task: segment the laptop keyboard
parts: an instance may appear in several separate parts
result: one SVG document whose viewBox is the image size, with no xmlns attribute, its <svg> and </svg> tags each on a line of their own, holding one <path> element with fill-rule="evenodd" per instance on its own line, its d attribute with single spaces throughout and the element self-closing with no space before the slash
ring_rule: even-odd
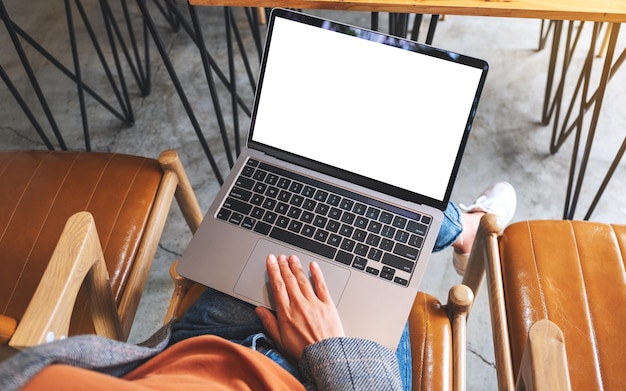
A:
<svg viewBox="0 0 626 391">
<path fill-rule="evenodd" d="M 262 234 L 397 284 L 407 287 L 419 255 L 424 238 L 429 229 L 432 217 L 409 212 L 367 198 L 357 194 L 253 159 L 249 159 L 217 215 L 219 219 Z"/>
</svg>

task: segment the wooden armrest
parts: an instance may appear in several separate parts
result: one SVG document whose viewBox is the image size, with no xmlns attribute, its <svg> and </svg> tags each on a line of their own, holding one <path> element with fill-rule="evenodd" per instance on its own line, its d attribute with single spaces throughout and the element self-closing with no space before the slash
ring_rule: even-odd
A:
<svg viewBox="0 0 626 391">
<path fill-rule="evenodd" d="M 9 344 L 14 348 L 23 349 L 47 342 L 49 332 L 54 333 L 54 340 L 68 335 L 70 320 L 77 294 L 83 282 L 87 282 L 88 294 L 96 333 L 109 338 L 121 339 L 122 333 L 119 317 L 111 288 L 107 269 L 92 215 L 87 212 L 79 212 L 68 219 L 51 259 L 37 288 Z"/>
<path fill-rule="evenodd" d="M 452 287 L 449 292 L 447 307 L 452 325 L 453 364 L 453 390 L 458 391 L 464 391 L 466 388 L 466 351 L 467 339 L 466 324 L 468 312 L 474 300 L 473 290 L 464 285 L 460 284 Z"/>
<path fill-rule="evenodd" d="M 556 391 L 571 389 L 563 334 L 557 325 L 546 319 L 541 319 L 533 324 L 530 329 L 517 379 L 516 390 Z"/>
</svg>

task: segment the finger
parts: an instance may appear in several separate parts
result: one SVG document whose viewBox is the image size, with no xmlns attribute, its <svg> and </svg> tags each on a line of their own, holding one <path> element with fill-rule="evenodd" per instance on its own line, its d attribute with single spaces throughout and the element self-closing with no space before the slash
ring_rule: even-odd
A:
<svg viewBox="0 0 626 391">
<path fill-rule="evenodd" d="M 285 286 L 286 294 L 289 295 L 290 300 L 297 298 L 302 296 L 298 281 L 291 268 L 289 261 L 285 255 L 280 255 L 277 259 L 279 270 L 280 268 L 280 275 Z"/>
<path fill-rule="evenodd" d="M 289 259 L 289 263 L 291 270 L 295 277 L 301 292 L 305 298 L 309 299 L 316 296 L 310 281 L 308 277 L 304 271 L 301 263 L 298 257 L 292 254 Z"/>
<path fill-rule="evenodd" d="M 275 305 L 277 310 L 287 307 L 289 304 L 289 296 L 287 292 L 280 268 L 278 259 L 272 254 L 269 254 L 266 259 L 266 265 L 271 293 L 274 299 Z"/>
<path fill-rule="evenodd" d="M 317 262 L 313 261 L 309 265 L 312 278 L 315 289 L 317 296 L 322 302 L 329 303 L 333 303 L 333 301 L 325 281 L 322 271 Z"/>
<path fill-rule="evenodd" d="M 275 316 L 268 309 L 264 307 L 256 307 L 255 311 L 257 315 L 260 319 L 263 325 L 266 332 L 268 333 L 272 340 L 277 342 L 280 341 L 280 334 L 279 330 L 278 323 Z"/>
</svg>

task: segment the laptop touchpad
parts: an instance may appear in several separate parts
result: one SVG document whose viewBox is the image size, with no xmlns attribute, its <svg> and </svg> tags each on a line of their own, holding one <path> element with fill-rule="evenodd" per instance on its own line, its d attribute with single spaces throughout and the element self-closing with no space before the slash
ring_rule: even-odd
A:
<svg viewBox="0 0 626 391">
<path fill-rule="evenodd" d="M 273 301 L 269 294 L 269 287 L 268 278 L 266 270 L 266 258 L 268 254 L 283 255 L 296 255 L 300 260 L 306 274 L 310 277 L 309 264 L 314 258 L 310 255 L 305 254 L 296 250 L 265 239 L 260 239 L 251 255 L 234 288 L 234 292 L 262 305 L 274 308 Z M 350 275 L 350 271 L 327 261 L 317 259 L 324 276 L 329 291 L 336 306 L 338 306 L 342 295 Z"/>
</svg>

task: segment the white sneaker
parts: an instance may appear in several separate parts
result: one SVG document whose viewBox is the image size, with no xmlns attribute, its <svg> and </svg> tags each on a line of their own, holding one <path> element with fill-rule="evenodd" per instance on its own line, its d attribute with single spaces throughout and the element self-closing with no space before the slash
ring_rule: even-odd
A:
<svg viewBox="0 0 626 391">
<path fill-rule="evenodd" d="M 507 182 L 498 182 L 485 189 L 471 205 L 467 206 L 463 204 L 458 204 L 461 211 L 469 213 L 474 212 L 481 212 L 494 214 L 499 218 L 504 228 L 511 220 L 515 214 L 517 200 L 515 191 L 512 185 Z M 459 275 L 463 276 L 466 268 L 470 253 L 462 254 L 453 251 L 453 265 L 456 271 Z"/>
<path fill-rule="evenodd" d="M 503 226 L 506 226 L 512 219 L 516 209 L 516 193 L 512 185 L 507 182 L 498 182 L 485 189 L 471 205 L 467 206 L 463 204 L 459 204 L 459 208 L 464 212 L 481 212 L 495 214 L 500 220 Z"/>
</svg>

